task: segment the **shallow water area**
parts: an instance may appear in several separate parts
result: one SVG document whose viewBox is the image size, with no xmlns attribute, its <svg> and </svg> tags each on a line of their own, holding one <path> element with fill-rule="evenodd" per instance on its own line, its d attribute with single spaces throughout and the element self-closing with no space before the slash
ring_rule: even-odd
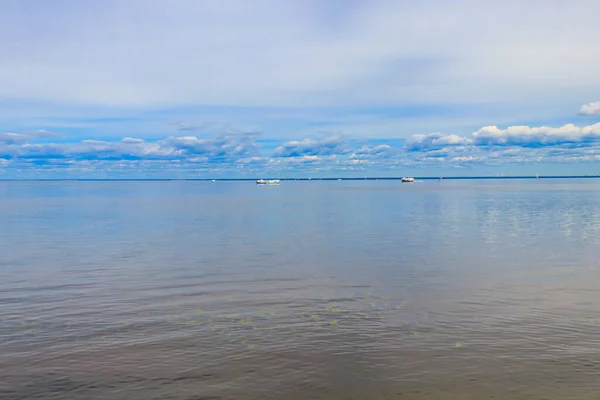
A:
<svg viewBox="0 0 600 400">
<path fill-rule="evenodd" d="M 403 184 L 399 181 L 283 181 L 277 186 L 262 186 L 254 182 L 148 181 L 115 181 L 0 182 L 0 399 L 493 399 L 597 399 L 600 395 L 600 182 L 594 179 L 526 179 L 478 181 L 427 181 Z"/>
</svg>

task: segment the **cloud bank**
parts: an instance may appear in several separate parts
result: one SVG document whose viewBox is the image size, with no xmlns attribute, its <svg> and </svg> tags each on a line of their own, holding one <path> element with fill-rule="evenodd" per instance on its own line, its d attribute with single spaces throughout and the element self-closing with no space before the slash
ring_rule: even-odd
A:
<svg viewBox="0 0 600 400">
<path fill-rule="evenodd" d="M 233 163 L 240 159 L 256 156 L 258 152 L 256 141 L 256 135 L 252 133 L 242 134 L 223 134 L 210 138 L 200 138 L 193 136 L 172 136 L 158 141 L 148 142 L 142 139 L 125 137 L 119 142 L 114 142 L 88 139 L 77 143 L 34 143 L 40 136 L 34 136 L 23 134 L 0 134 L 0 158 L 7 160 L 64 160 L 79 161 L 102 160 L 106 161 L 139 160 L 151 161 L 156 160 L 184 160 L 188 162 L 201 162 L 213 164 Z"/>
<path fill-rule="evenodd" d="M 451 134 L 447 135 L 436 133 L 425 135 L 415 135 L 407 141 L 406 148 L 411 151 L 426 151 L 435 150 L 451 146 L 475 146 L 482 147 L 507 146 L 537 148 L 552 146 L 565 146 L 582 147 L 600 141 L 600 123 L 588 126 L 580 127 L 570 124 L 558 128 L 546 127 L 512 126 L 502 130 L 496 126 L 486 126 L 473 133 L 470 137 L 463 137 Z"/>
<path fill-rule="evenodd" d="M 572 124 L 556 127 L 510 126 L 504 129 L 494 126 L 484 126 L 468 136 L 435 133 L 414 135 L 402 144 L 398 142 L 367 144 L 341 136 L 319 136 L 284 142 L 274 146 L 266 146 L 256 133 L 224 133 L 209 137 L 185 136 L 171 136 L 151 142 L 140 138 L 126 137 L 118 141 L 85 140 L 73 143 L 46 142 L 58 136 L 52 132 L 0 133 L 0 166 L 5 171 L 29 165 L 41 170 L 85 171 L 119 169 L 124 174 L 134 175 L 155 169 L 168 173 L 185 170 L 189 177 L 223 173 L 231 176 L 296 174 L 307 172 L 314 174 L 340 174 L 373 171 L 394 173 L 407 168 L 439 167 L 452 169 L 473 166 L 525 165 L 535 163 L 600 162 L 600 123 L 580 127 Z"/>
</svg>

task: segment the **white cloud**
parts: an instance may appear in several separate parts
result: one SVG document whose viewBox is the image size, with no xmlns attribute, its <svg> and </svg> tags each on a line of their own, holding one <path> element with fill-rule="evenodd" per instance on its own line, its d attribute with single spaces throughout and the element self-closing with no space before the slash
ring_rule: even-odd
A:
<svg viewBox="0 0 600 400">
<path fill-rule="evenodd" d="M 319 160 L 319 157 L 315 155 L 311 156 L 306 155 L 302 157 L 301 156 L 301 160 L 305 162 L 313 162 Z"/>
<path fill-rule="evenodd" d="M 592 125 L 581 127 L 570 124 L 557 128 L 547 127 L 511 126 L 505 129 L 501 129 L 496 126 L 485 126 L 476 131 L 469 137 L 462 137 L 455 135 L 444 135 L 437 133 L 426 135 L 415 135 L 406 142 L 405 148 L 410 151 L 428 151 L 437 150 L 451 146 L 506 146 L 529 147 L 542 147 L 568 145 L 584 146 L 593 143 L 600 142 L 600 122 Z"/>
<path fill-rule="evenodd" d="M 222 134 L 212 138 L 204 139 L 193 136 L 175 137 L 170 137 L 158 142 L 159 147 L 158 151 L 165 151 L 171 154 L 175 154 L 184 156 L 189 154 L 200 155 L 205 155 L 211 158 L 216 159 L 226 160 L 242 158 L 254 155 L 257 151 L 256 138 L 256 134 Z"/>
<path fill-rule="evenodd" d="M 185 159 L 191 162 L 196 162 L 202 159 L 207 162 L 218 163 L 230 162 L 242 158 L 254 157 L 257 153 L 256 134 L 223 134 L 210 138 L 200 138 L 193 136 L 176 137 L 172 136 L 155 142 L 147 142 L 141 139 L 125 138 L 117 142 L 113 142 L 87 139 L 76 143 L 29 143 L 34 137 L 23 134 L 4 134 L 5 141 L 0 141 L 0 156 L 25 159 L 46 159 L 109 160 L 137 159 L 154 160 L 167 159 L 172 160 Z"/>
<path fill-rule="evenodd" d="M 408 139 L 405 145 L 405 148 L 415 151 L 441 149 L 449 145 L 463 145 L 471 143 L 471 139 L 462 137 L 453 134 L 447 135 L 439 133 L 433 133 L 431 134 L 417 134 Z"/>
<path fill-rule="evenodd" d="M 242 158 L 236 161 L 236 162 L 240 164 L 251 165 L 249 164 L 259 165 L 263 164 L 267 162 L 267 159 L 263 157 L 250 157 L 246 158 Z"/>
<path fill-rule="evenodd" d="M 386 144 L 380 144 L 382 145 L 370 146 L 364 146 L 357 150 L 351 154 L 350 159 L 377 159 L 388 158 L 393 157 L 398 154 L 398 149 Z"/>
<path fill-rule="evenodd" d="M 571 123 L 558 128 L 553 128 L 545 126 L 540 127 L 516 126 L 511 126 L 504 130 L 500 129 L 495 126 L 486 126 L 473 133 L 472 141 L 477 145 L 499 145 L 530 146 L 534 147 L 541 146 L 550 146 L 573 143 L 595 142 L 600 140 L 600 123 L 579 128 Z"/>
<path fill-rule="evenodd" d="M 581 106 L 581 107 L 578 114 L 584 116 L 595 116 L 600 115 L 600 101 L 596 101 L 598 102 L 592 102 Z"/>
<path fill-rule="evenodd" d="M 27 139 L 23 134 L 11 133 L 0 133 L 0 143 L 13 144 L 18 143 L 22 143 L 27 141 Z"/>
<path fill-rule="evenodd" d="M 548 162 L 554 163 L 567 162 L 590 162 L 597 161 L 600 154 L 600 123 L 581 127 L 569 124 L 554 128 L 546 126 L 537 127 L 521 126 L 512 126 L 502 129 L 495 126 L 485 126 L 466 137 L 439 134 L 415 135 L 405 143 L 404 149 L 411 160 L 418 164 L 434 164 L 442 159 L 456 165 L 473 164 L 500 165 L 509 163 L 516 164 L 522 164 Z"/>
<path fill-rule="evenodd" d="M 339 154 L 348 154 L 351 150 L 345 139 L 339 136 L 331 136 L 320 139 L 307 138 L 301 141 L 289 141 L 276 148 L 274 152 L 274 157 L 289 157 L 312 156 L 321 156 Z"/>
<path fill-rule="evenodd" d="M 35 131 L 22 133 L 0 132 L 0 144 L 18 144 L 25 143 L 42 138 L 51 138 L 58 137 L 58 133 L 50 132 L 42 130 Z"/>
<path fill-rule="evenodd" d="M 126 137 L 121 140 L 121 142 L 131 144 L 139 144 L 144 143 L 144 140 L 142 139 L 136 138 L 132 138 Z"/>
<path fill-rule="evenodd" d="M 458 156 L 460 157 L 455 157 L 451 159 L 451 162 L 456 163 L 468 163 L 478 161 L 479 159 L 478 157 L 470 156 Z"/>
<path fill-rule="evenodd" d="M 371 161 L 364 159 L 358 159 L 353 158 L 346 160 L 345 164 L 358 165 L 365 165 L 372 164 L 372 161 Z"/>
</svg>

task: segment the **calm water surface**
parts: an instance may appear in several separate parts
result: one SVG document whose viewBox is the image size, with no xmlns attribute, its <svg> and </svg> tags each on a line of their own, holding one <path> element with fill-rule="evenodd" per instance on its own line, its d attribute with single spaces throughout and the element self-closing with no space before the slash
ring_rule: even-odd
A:
<svg viewBox="0 0 600 400">
<path fill-rule="evenodd" d="M 0 182 L 0 399 L 487 399 L 600 399 L 600 182 L 594 180 L 450 181 L 403 184 L 397 181 L 284 182 L 279 186 L 265 187 L 246 182 Z"/>
</svg>

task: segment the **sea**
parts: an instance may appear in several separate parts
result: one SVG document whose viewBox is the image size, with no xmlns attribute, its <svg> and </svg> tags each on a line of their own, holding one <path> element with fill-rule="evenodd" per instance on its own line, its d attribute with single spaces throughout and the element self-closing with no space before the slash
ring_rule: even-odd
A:
<svg viewBox="0 0 600 400">
<path fill-rule="evenodd" d="M 252 181 L 0 181 L 0 399 L 204 400 L 297 399 L 446 399 L 469 400 L 492 399 L 572 400 L 600 398 L 600 179 L 494 179 L 490 180 L 427 180 L 406 184 L 398 180 L 282 181 L 280 185 L 257 185 Z"/>
</svg>

